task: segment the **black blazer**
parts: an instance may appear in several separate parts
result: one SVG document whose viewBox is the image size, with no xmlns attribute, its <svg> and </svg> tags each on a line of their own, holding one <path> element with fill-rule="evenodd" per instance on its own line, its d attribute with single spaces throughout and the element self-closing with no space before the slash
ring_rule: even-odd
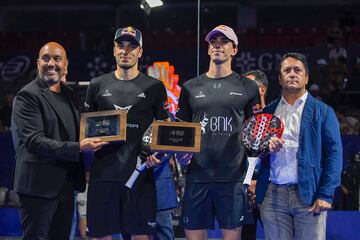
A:
<svg viewBox="0 0 360 240">
<path fill-rule="evenodd" d="M 80 148 L 79 142 L 70 141 L 69 134 L 65 122 L 70 121 L 63 116 L 57 104 L 54 104 L 53 96 L 46 83 L 42 80 L 37 78 L 21 89 L 17 94 L 12 117 L 17 128 L 16 132 L 18 140 L 16 147 L 16 163 L 14 181 L 14 190 L 18 193 L 47 198 L 52 198 L 57 196 L 60 192 L 66 179 L 67 178 L 74 182 L 75 189 L 79 191 L 85 191 L 84 162 L 79 152 Z M 79 114 L 72 98 L 72 89 L 64 85 L 61 85 L 61 91 L 70 99 L 71 107 L 75 117 L 75 124 L 76 136 L 79 135 Z"/>
</svg>

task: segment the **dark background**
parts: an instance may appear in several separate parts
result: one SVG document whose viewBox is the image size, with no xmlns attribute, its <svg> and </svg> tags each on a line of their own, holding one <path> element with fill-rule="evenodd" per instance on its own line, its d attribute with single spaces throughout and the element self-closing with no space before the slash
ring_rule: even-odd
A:
<svg viewBox="0 0 360 240">
<path fill-rule="evenodd" d="M 141 70 L 146 72 L 147 67 L 155 61 L 168 61 L 175 66 L 175 73 L 180 75 L 180 84 L 197 75 L 197 32 L 198 2 L 194 0 L 164 0 L 164 6 L 151 10 L 149 15 L 139 7 L 140 0 L 90 0 L 84 1 L 74 0 L 56 1 L 34 0 L 0 0 L 0 132 L 3 138 L 10 140 L 9 131 L 12 100 L 17 91 L 36 76 L 36 61 L 39 49 L 47 42 L 56 41 L 62 44 L 67 51 L 70 62 L 68 80 L 69 84 L 79 92 L 79 96 L 84 96 L 87 82 L 94 77 L 113 70 L 115 66 L 112 54 L 113 37 L 117 28 L 131 25 L 143 31 L 144 53 L 140 65 Z M 278 63 L 283 53 L 295 51 L 305 53 L 310 64 L 310 85 L 316 83 L 320 89 L 315 94 L 337 110 L 343 135 L 358 135 L 360 127 L 359 119 L 360 91 L 360 0 L 258 0 L 218 1 L 202 0 L 200 6 L 200 60 L 199 69 L 201 73 L 207 70 L 209 61 L 205 36 L 211 29 L 220 24 L 224 24 L 234 28 L 239 38 L 239 52 L 233 62 L 233 69 L 240 74 L 247 70 L 262 69 L 269 78 L 269 102 L 280 95 L 277 77 Z M 10 143 L 1 143 L 8 151 L 2 149 L 0 163 L 0 186 L 11 187 L 11 170 L 13 166 L 13 151 Z M 356 156 L 358 144 L 354 141 L 346 141 L 344 161 L 360 162 L 360 155 Z M 338 44 L 347 51 L 347 57 L 339 62 L 329 58 L 329 52 Z M 360 183 L 360 173 L 356 172 L 356 176 Z"/>
</svg>

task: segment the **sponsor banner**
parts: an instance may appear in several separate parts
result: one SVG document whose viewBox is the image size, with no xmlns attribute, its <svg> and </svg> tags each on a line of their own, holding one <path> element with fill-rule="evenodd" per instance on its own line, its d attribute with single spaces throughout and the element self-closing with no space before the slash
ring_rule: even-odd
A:
<svg viewBox="0 0 360 240">
<path fill-rule="evenodd" d="M 254 69 L 261 69 L 267 74 L 270 84 L 277 86 L 277 73 L 279 60 L 284 53 L 289 52 L 300 52 L 305 54 L 308 58 L 310 67 L 310 71 L 315 68 L 319 59 L 328 60 L 329 49 L 325 47 L 313 48 L 291 49 L 286 48 L 274 49 L 240 49 L 233 62 L 234 70 L 239 73 Z M 114 58 L 110 51 L 108 54 L 95 53 L 69 52 L 69 70 L 68 81 L 88 81 L 92 78 L 114 70 L 116 67 Z M 179 85 L 184 81 L 196 76 L 196 48 L 190 50 L 186 49 L 169 51 L 170 50 L 156 51 L 146 50 L 140 61 L 139 67 L 142 72 L 147 72 L 147 68 L 152 65 L 154 61 L 165 60 L 172 63 L 176 68 L 177 73 L 182 75 Z M 15 81 L 21 79 L 27 79 L 34 75 L 36 71 L 36 65 L 37 53 L 29 54 L 23 54 L 20 53 L 12 55 L 0 55 L 0 81 Z M 205 48 L 200 51 L 200 73 L 204 72 L 208 69 L 209 59 Z M 360 47 L 352 47 L 347 49 L 348 54 L 349 64 L 357 57 L 355 53 L 360 52 Z"/>
</svg>

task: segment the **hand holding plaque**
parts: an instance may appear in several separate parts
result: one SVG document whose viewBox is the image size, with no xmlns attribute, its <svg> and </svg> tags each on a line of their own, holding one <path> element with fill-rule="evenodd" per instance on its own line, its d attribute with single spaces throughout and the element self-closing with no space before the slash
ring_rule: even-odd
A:
<svg viewBox="0 0 360 240">
<path fill-rule="evenodd" d="M 201 132 L 201 128 L 199 123 L 170 122 L 160 121 L 154 121 L 150 127 L 145 132 L 143 136 L 141 145 L 140 147 L 139 156 L 144 162 L 136 168 L 129 179 L 125 184 L 128 188 L 132 187 L 135 181 L 140 174 L 148 168 L 146 162 L 149 156 L 153 155 L 155 151 L 155 157 L 161 161 L 161 164 L 165 163 L 172 157 L 171 153 L 184 152 L 190 153 L 191 152 L 200 152 Z"/>
<path fill-rule="evenodd" d="M 86 138 L 81 141 L 80 142 L 80 152 L 94 152 L 100 149 L 105 145 L 109 143 L 110 142 L 105 142 L 98 138 Z"/>
<path fill-rule="evenodd" d="M 147 163 L 148 158 L 155 153 L 150 149 L 150 147 L 152 140 L 152 133 L 153 129 L 151 124 L 147 129 L 143 135 L 142 140 L 140 146 L 138 157 L 140 158 L 143 163 L 137 166 L 125 185 L 126 187 L 131 188 L 138 177 L 138 176 L 148 168 Z M 170 153 L 169 155 L 165 153 L 156 153 L 155 157 L 160 160 L 161 164 L 167 162 L 171 157 Z"/>
<path fill-rule="evenodd" d="M 183 152 L 190 153 L 200 152 L 201 136 L 201 127 L 200 123 L 178 122 L 172 122 L 154 121 L 152 125 L 153 126 L 152 139 L 150 147 L 153 151 L 179 152 Z"/>
<path fill-rule="evenodd" d="M 81 114 L 80 125 L 80 142 L 86 138 L 98 138 L 102 141 L 126 141 L 126 130 L 127 112 L 124 110 L 111 110 L 109 111 L 103 111 L 84 113 Z"/>
</svg>

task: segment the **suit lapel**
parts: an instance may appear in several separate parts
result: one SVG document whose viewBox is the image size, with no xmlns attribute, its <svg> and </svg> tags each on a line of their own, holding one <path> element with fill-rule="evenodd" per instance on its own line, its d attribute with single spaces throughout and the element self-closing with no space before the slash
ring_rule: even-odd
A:
<svg viewBox="0 0 360 240">
<path fill-rule="evenodd" d="M 301 122 L 305 122 L 304 121 L 308 122 L 312 121 L 313 113 L 312 115 L 315 106 L 314 101 L 314 99 L 309 93 L 306 101 L 305 104 L 303 111 Z"/>
<path fill-rule="evenodd" d="M 302 140 L 304 134 L 303 133 L 307 130 L 308 126 L 308 124 L 312 122 L 313 120 L 313 114 L 315 107 L 315 102 L 313 97 L 308 92 L 308 96 L 306 100 L 302 115 L 301 120 L 300 128 L 299 141 L 303 141 Z"/>
</svg>

